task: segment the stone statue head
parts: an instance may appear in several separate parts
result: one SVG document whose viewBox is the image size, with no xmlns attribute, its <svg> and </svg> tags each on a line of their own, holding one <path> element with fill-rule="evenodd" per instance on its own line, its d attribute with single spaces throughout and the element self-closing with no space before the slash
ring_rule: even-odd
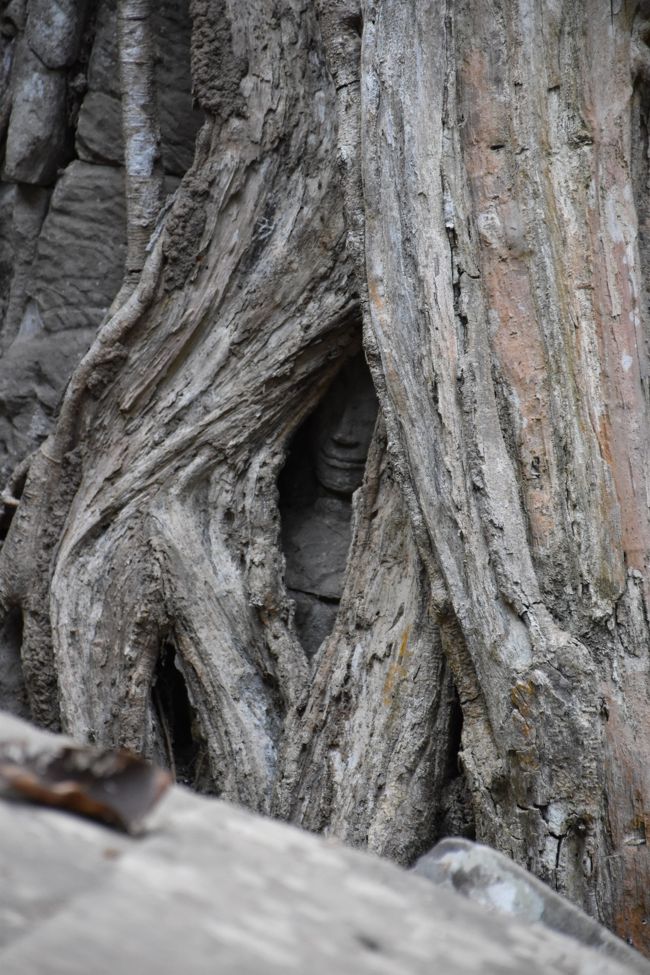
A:
<svg viewBox="0 0 650 975">
<path fill-rule="evenodd" d="M 314 416 L 314 467 L 318 483 L 327 490 L 338 495 L 349 496 L 360 486 L 377 413 L 378 404 L 369 371 L 361 352 L 345 364 L 330 387 Z"/>
</svg>

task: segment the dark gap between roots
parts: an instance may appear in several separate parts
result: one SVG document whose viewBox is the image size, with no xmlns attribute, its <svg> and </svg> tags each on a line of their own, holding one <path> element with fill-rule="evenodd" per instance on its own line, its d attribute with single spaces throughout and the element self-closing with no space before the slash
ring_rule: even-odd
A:
<svg viewBox="0 0 650 975">
<path fill-rule="evenodd" d="M 182 672 L 175 646 L 166 640 L 161 648 L 152 683 L 152 698 L 156 723 L 158 727 L 160 750 L 177 782 L 191 787 L 200 792 L 212 792 L 207 756 L 207 751 L 198 719 L 191 704 L 185 678 Z"/>
<path fill-rule="evenodd" d="M 450 704 L 448 751 L 447 784 L 444 789 L 442 800 L 442 815 L 438 839 L 450 836 L 460 836 L 474 840 L 476 834 L 474 816 L 470 792 L 468 788 L 464 771 L 461 763 L 463 716 L 459 696 L 453 684 L 453 697 Z"/>
<path fill-rule="evenodd" d="M 4 623 L 0 629 L 0 709 L 30 721 L 31 716 L 23 672 L 21 654 L 23 639 L 23 616 L 20 607 L 13 607 L 6 616 Z"/>
<path fill-rule="evenodd" d="M 0 507 L 0 543 L 6 539 L 17 508 L 14 504 L 5 504 Z M 17 501 L 21 500 L 27 477 L 27 472 L 18 480 L 14 487 L 13 498 Z"/>
</svg>

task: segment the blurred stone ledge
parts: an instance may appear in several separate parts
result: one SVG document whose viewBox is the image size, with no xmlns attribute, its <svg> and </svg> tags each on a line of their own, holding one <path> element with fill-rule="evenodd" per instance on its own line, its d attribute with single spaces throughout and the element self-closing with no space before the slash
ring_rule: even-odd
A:
<svg viewBox="0 0 650 975">
<path fill-rule="evenodd" d="M 230 973 L 295 972 L 324 973 L 444 973 L 448 975 L 565 973 L 569 975 L 614 975 L 647 969 L 643 960 L 630 952 L 631 965 L 593 950 L 538 923 L 527 923 L 494 913 L 446 888 L 380 859 L 214 799 L 200 797 L 174 786 L 150 815 L 143 835 L 134 838 L 73 814 L 21 802 L 0 800 L 0 969 L 4 975 L 122 975 Z M 67 741 L 37 730 L 15 718 L 0 714 L 0 742 L 22 742 L 31 751 L 51 751 Z"/>
</svg>

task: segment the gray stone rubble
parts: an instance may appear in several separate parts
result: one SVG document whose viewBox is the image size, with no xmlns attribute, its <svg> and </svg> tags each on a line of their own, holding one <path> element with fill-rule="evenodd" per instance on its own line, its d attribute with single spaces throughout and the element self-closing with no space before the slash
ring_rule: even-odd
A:
<svg viewBox="0 0 650 975">
<path fill-rule="evenodd" d="M 650 973 L 650 966 L 638 953 L 536 877 L 496 850 L 462 838 L 443 839 L 433 850 L 420 858 L 412 870 L 418 875 L 425 877 L 440 887 L 460 894 L 490 911 L 511 916 L 530 923 L 538 922 L 614 958 L 642 973 Z"/>
</svg>

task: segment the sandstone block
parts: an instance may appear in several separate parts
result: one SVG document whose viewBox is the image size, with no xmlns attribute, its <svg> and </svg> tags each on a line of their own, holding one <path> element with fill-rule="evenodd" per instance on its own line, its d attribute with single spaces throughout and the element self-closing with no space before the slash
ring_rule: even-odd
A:
<svg viewBox="0 0 650 975">
<path fill-rule="evenodd" d="M 51 331 L 97 327 L 120 286 L 124 267 L 126 223 L 122 170 L 108 166 L 90 165 L 80 160 L 69 165 L 57 183 L 39 240 L 31 291 L 46 330 Z"/>
<path fill-rule="evenodd" d="M 24 42 L 20 45 L 12 75 L 13 99 L 7 135 L 5 161 L 3 179 L 40 185 L 47 185 L 54 181 L 58 168 L 64 163 L 68 149 L 66 122 L 66 79 L 63 72 L 47 68 Z"/>
<path fill-rule="evenodd" d="M 86 0 L 30 0 L 27 24 L 27 40 L 30 47 L 42 62 L 49 68 L 60 68 L 72 64 L 77 55 L 84 24 L 86 11 Z"/>
</svg>

